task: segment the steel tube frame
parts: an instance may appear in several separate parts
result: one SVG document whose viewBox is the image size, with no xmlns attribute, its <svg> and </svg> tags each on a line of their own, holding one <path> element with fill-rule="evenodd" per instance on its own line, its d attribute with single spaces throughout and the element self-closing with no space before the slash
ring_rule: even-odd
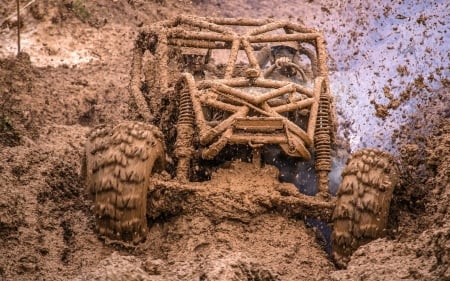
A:
<svg viewBox="0 0 450 281">
<path fill-rule="evenodd" d="M 161 22 L 142 30 L 140 38 L 135 47 L 130 85 L 131 94 L 137 100 L 140 111 L 147 111 L 142 104 L 143 96 L 140 100 L 139 78 L 142 72 L 137 68 L 142 68 L 138 60 L 142 61 L 143 53 L 148 49 L 155 57 L 159 71 L 159 90 L 163 94 L 169 94 L 170 90 L 167 66 L 169 62 L 169 47 L 181 47 L 209 49 L 230 49 L 230 54 L 225 69 L 223 79 L 205 80 L 197 83 L 192 75 L 187 73 L 182 75 L 189 92 L 201 144 L 207 146 L 202 152 L 202 156 L 209 159 L 215 156 L 228 143 L 244 143 L 250 139 L 259 143 L 280 143 L 285 151 L 296 145 L 298 153 L 308 159 L 309 153 L 302 144 L 312 148 L 314 144 L 320 100 L 326 98 L 330 99 L 327 61 L 324 37 L 318 30 L 285 21 L 278 21 L 271 19 L 219 18 L 186 16 L 181 15 L 174 19 Z M 313 89 L 309 89 L 301 85 L 289 82 L 265 79 L 254 54 L 255 50 L 263 44 L 273 42 L 303 42 L 314 45 L 316 51 L 305 53 L 311 60 L 314 75 L 319 77 L 315 79 Z M 253 136 L 233 134 L 232 126 L 236 119 L 246 117 L 250 109 L 267 117 L 283 118 L 286 136 L 265 136 L 257 133 Z M 253 74 L 245 78 L 233 78 L 239 50 L 245 50 Z M 291 121 L 279 114 L 306 108 L 310 109 L 306 132 Z M 203 112 L 205 106 L 224 110 L 231 113 L 229 117 L 221 121 L 214 127 L 209 126 Z M 257 87 L 274 89 L 256 96 L 240 89 L 245 87 Z M 294 93 L 303 94 L 306 98 L 297 99 L 287 99 L 285 103 L 273 102 Z M 231 27 L 233 26 L 249 26 L 247 33 L 237 34 Z M 139 112 L 147 120 L 155 119 L 148 112 Z M 278 29 L 284 30 L 285 34 L 269 33 Z M 325 111 L 320 108 L 322 119 Z M 320 172 L 323 179 L 325 170 Z M 232 104 L 225 102 L 228 98 Z M 274 128 L 267 128 L 268 132 Z"/>
</svg>

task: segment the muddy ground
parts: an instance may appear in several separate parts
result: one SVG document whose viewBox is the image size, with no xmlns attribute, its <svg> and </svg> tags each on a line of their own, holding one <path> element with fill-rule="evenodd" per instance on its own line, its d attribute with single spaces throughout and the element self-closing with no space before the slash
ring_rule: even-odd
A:
<svg viewBox="0 0 450 281">
<path fill-rule="evenodd" d="M 329 259 L 322 239 L 299 217 L 287 217 L 278 212 L 268 212 L 252 209 L 239 209 L 246 204 L 237 205 L 239 216 L 230 218 L 225 214 L 238 212 L 218 208 L 211 203 L 214 214 L 206 212 L 165 218 L 153 224 L 146 242 L 136 246 L 100 240 L 95 233 L 93 216 L 80 174 L 81 157 L 87 132 L 95 125 L 137 119 L 128 91 L 131 50 L 139 27 L 183 13 L 200 15 L 278 17 L 296 19 L 302 10 L 306 15 L 300 18 L 310 25 L 322 25 L 335 19 L 338 8 L 324 1 L 302 1 L 302 7 L 295 1 L 127 1 L 123 0 L 77 1 L 46 1 L 34 2 L 23 11 L 22 46 L 24 52 L 17 57 L 11 56 L 16 47 L 14 29 L 17 24 L 14 18 L 4 21 L 14 10 L 14 0 L 0 5 L 0 186 L 0 280 L 450 280 L 450 150 L 450 96 L 448 86 L 448 55 L 441 58 L 443 68 L 435 74 L 439 86 L 430 90 L 429 98 L 423 100 L 412 114 L 408 113 L 392 137 L 382 140 L 393 144 L 402 172 L 403 184 L 397 189 L 392 203 L 387 237 L 368 243 L 355 252 L 346 270 L 337 270 Z M 396 110 L 389 98 L 387 104 L 376 100 L 369 114 L 374 120 Z M 261 199 L 279 194 L 279 190 L 261 190 L 260 184 L 241 185 L 243 193 L 250 192 Z M 232 175 L 218 173 L 215 179 L 223 184 L 249 175 L 237 173 L 241 168 L 231 167 Z M 424 87 L 420 80 L 401 86 L 403 90 L 420 92 Z M 219 202 L 233 193 L 217 184 L 216 194 Z M 351 118 L 342 112 L 340 121 L 344 134 Z M 335 59 L 330 57 L 331 70 L 340 68 Z M 386 13 L 395 13 L 384 5 Z M 276 175 L 272 169 L 264 175 Z M 271 180 L 260 176 L 262 182 Z M 407 72 L 414 73 L 414 67 Z"/>
</svg>

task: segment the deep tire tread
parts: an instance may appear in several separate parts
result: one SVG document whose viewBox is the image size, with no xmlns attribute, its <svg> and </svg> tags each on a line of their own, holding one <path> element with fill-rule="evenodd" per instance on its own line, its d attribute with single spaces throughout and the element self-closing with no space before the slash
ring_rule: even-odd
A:
<svg viewBox="0 0 450 281">
<path fill-rule="evenodd" d="M 393 191 L 399 180 L 399 175 L 398 168 L 393 157 L 389 154 L 383 151 L 374 149 L 364 149 L 354 153 L 347 163 L 342 174 L 343 179 L 338 190 L 336 207 L 333 214 L 333 223 L 334 227 L 332 235 L 333 251 L 333 258 L 339 267 L 345 267 L 351 254 L 361 245 L 379 237 L 383 235 L 385 231 L 391 198 Z"/>
<path fill-rule="evenodd" d="M 143 240 L 147 232 L 146 217 L 146 195 L 150 182 L 150 178 L 155 162 L 164 160 L 164 148 L 162 135 L 155 126 L 137 122 L 125 122 L 114 127 L 108 126 L 102 126 L 94 129 L 88 136 L 88 142 L 86 146 L 87 178 L 88 188 L 94 198 L 94 212 L 96 216 L 96 228 L 99 233 L 110 238 L 136 242 Z"/>
</svg>

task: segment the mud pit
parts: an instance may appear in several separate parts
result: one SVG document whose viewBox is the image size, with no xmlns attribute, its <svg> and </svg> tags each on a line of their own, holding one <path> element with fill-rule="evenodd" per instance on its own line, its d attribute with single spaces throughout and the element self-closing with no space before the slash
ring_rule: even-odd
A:
<svg viewBox="0 0 450 281">
<path fill-rule="evenodd" d="M 394 94 L 411 93 L 424 97 L 417 116 L 412 116 L 417 106 L 402 99 L 406 107 L 390 105 L 391 115 L 406 115 L 405 119 L 378 119 L 368 97 L 367 124 L 385 128 L 395 127 L 391 150 L 396 151 L 402 167 L 403 185 L 396 190 L 392 204 L 387 237 L 362 246 L 353 256 L 347 270 L 336 270 L 321 247 L 325 243 L 297 216 L 281 216 L 278 212 L 261 212 L 250 204 L 237 204 L 245 201 L 248 193 L 252 200 L 263 202 L 286 192 L 278 190 L 258 189 L 258 184 L 240 184 L 249 177 L 241 174 L 239 165 L 231 169 L 239 172 L 217 174 L 224 187 L 217 185 L 213 192 L 217 198 L 209 197 L 203 210 L 193 210 L 182 216 L 169 216 L 154 222 L 146 242 L 136 246 L 100 240 L 94 230 L 94 216 L 81 179 L 81 159 L 87 132 L 95 125 L 105 123 L 115 124 L 123 120 L 135 120 L 139 118 L 129 101 L 128 85 L 133 43 L 139 26 L 168 18 L 178 13 L 209 14 L 233 17 L 238 10 L 242 16 L 262 17 L 273 16 L 285 18 L 298 16 L 309 25 L 324 28 L 329 36 L 332 32 L 330 16 L 341 24 L 334 27 L 337 37 L 328 37 L 335 74 L 330 80 L 338 80 L 348 74 L 343 67 L 356 61 L 349 56 L 346 60 L 334 55 L 340 52 L 356 52 L 355 47 L 344 48 L 336 39 L 348 36 L 344 21 L 344 4 L 333 6 L 324 2 L 305 2 L 303 7 L 287 1 L 273 13 L 275 3 L 262 1 L 256 9 L 253 2 L 228 1 L 224 3 L 213 1 L 186 2 L 98 1 L 77 7 L 67 0 L 57 5 L 50 1 L 39 1 L 26 18 L 23 30 L 31 34 L 32 45 L 22 47 L 30 56 L 23 55 L 18 60 L 4 57 L 15 49 L 13 29 L 3 26 L 1 32 L 0 91 L 1 96 L 0 209 L 0 277 L 5 280 L 120 280 L 119 276 L 128 280 L 252 280 L 373 280 L 392 279 L 419 280 L 449 280 L 449 162 L 449 124 L 448 61 L 437 41 L 423 39 L 440 62 L 427 72 L 415 64 L 406 68 L 414 79 L 403 78 L 406 84 L 390 84 Z M 397 7 L 380 2 L 370 7 L 354 5 L 351 9 L 361 18 L 366 16 L 394 18 L 418 25 L 430 34 L 443 26 L 438 19 L 446 15 L 436 12 L 437 7 L 444 7 L 445 3 L 430 4 L 417 11 L 410 7 L 402 13 Z M 353 140 L 353 147 L 364 147 L 357 137 L 367 131 L 348 112 L 353 106 L 339 107 L 341 133 Z M 383 88 L 387 71 L 372 75 L 370 70 L 367 74 L 376 83 L 370 97 L 378 104 L 394 104 Z M 221 209 L 221 199 L 237 203 L 234 210 Z M 429 88 L 416 84 L 414 78 L 424 74 L 424 83 L 434 86 Z M 392 143 L 388 135 L 375 138 L 375 143 Z M 11 3 L 0 10 L 1 19 L 9 15 Z M 352 105 L 359 98 L 350 95 L 344 102 Z M 237 184 L 223 184 L 229 176 Z M 405 39 L 409 40 L 408 31 L 401 31 Z M 261 176 L 261 180 L 267 182 L 274 179 Z M 343 84 L 340 90 L 353 89 Z M 335 95 L 340 92 L 337 87 L 331 91 Z M 400 19 L 406 14 L 412 19 Z M 433 74 L 435 85 L 428 74 Z M 223 219 L 233 213 L 232 219 Z M 362 22 L 361 27 L 371 26 Z M 68 53 L 78 54 L 71 58 Z"/>
</svg>

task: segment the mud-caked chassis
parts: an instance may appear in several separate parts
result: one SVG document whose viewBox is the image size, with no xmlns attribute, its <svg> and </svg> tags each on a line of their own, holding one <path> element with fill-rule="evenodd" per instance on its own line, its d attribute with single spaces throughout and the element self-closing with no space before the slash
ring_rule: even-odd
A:
<svg viewBox="0 0 450 281">
<path fill-rule="evenodd" d="M 142 122 L 125 122 L 116 126 L 104 125 L 97 127 L 89 134 L 86 149 L 86 176 L 88 189 L 93 196 L 99 234 L 115 239 L 139 241 L 146 237 L 148 212 L 155 214 L 155 210 L 149 210 L 147 195 L 155 186 L 175 182 L 187 185 L 194 181 L 207 180 L 210 168 L 228 161 L 251 161 L 256 168 L 264 164 L 263 149 L 278 147 L 279 152 L 302 161 L 313 161 L 312 169 L 318 178 L 318 195 L 314 197 L 299 194 L 288 204 L 300 206 L 297 211 L 333 224 L 333 255 L 338 265 L 345 265 L 350 255 L 359 245 L 382 235 L 385 229 L 392 192 L 398 181 L 398 171 L 392 157 L 384 152 L 372 149 L 358 151 L 350 158 L 342 174 L 343 178 L 337 193 L 337 199 L 329 195 L 329 180 L 336 128 L 333 100 L 330 91 L 324 37 L 317 30 L 286 21 L 250 19 L 206 18 L 180 16 L 174 19 L 157 23 L 141 30 L 135 44 L 131 73 L 130 91 Z M 297 60 L 289 62 L 297 74 L 285 79 L 270 75 L 274 69 L 284 67 L 269 53 L 269 61 L 262 64 L 261 55 L 271 48 L 284 45 L 296 45 Z M 151 174 L 163 172 L 164 180 Z"/>
</svg>

